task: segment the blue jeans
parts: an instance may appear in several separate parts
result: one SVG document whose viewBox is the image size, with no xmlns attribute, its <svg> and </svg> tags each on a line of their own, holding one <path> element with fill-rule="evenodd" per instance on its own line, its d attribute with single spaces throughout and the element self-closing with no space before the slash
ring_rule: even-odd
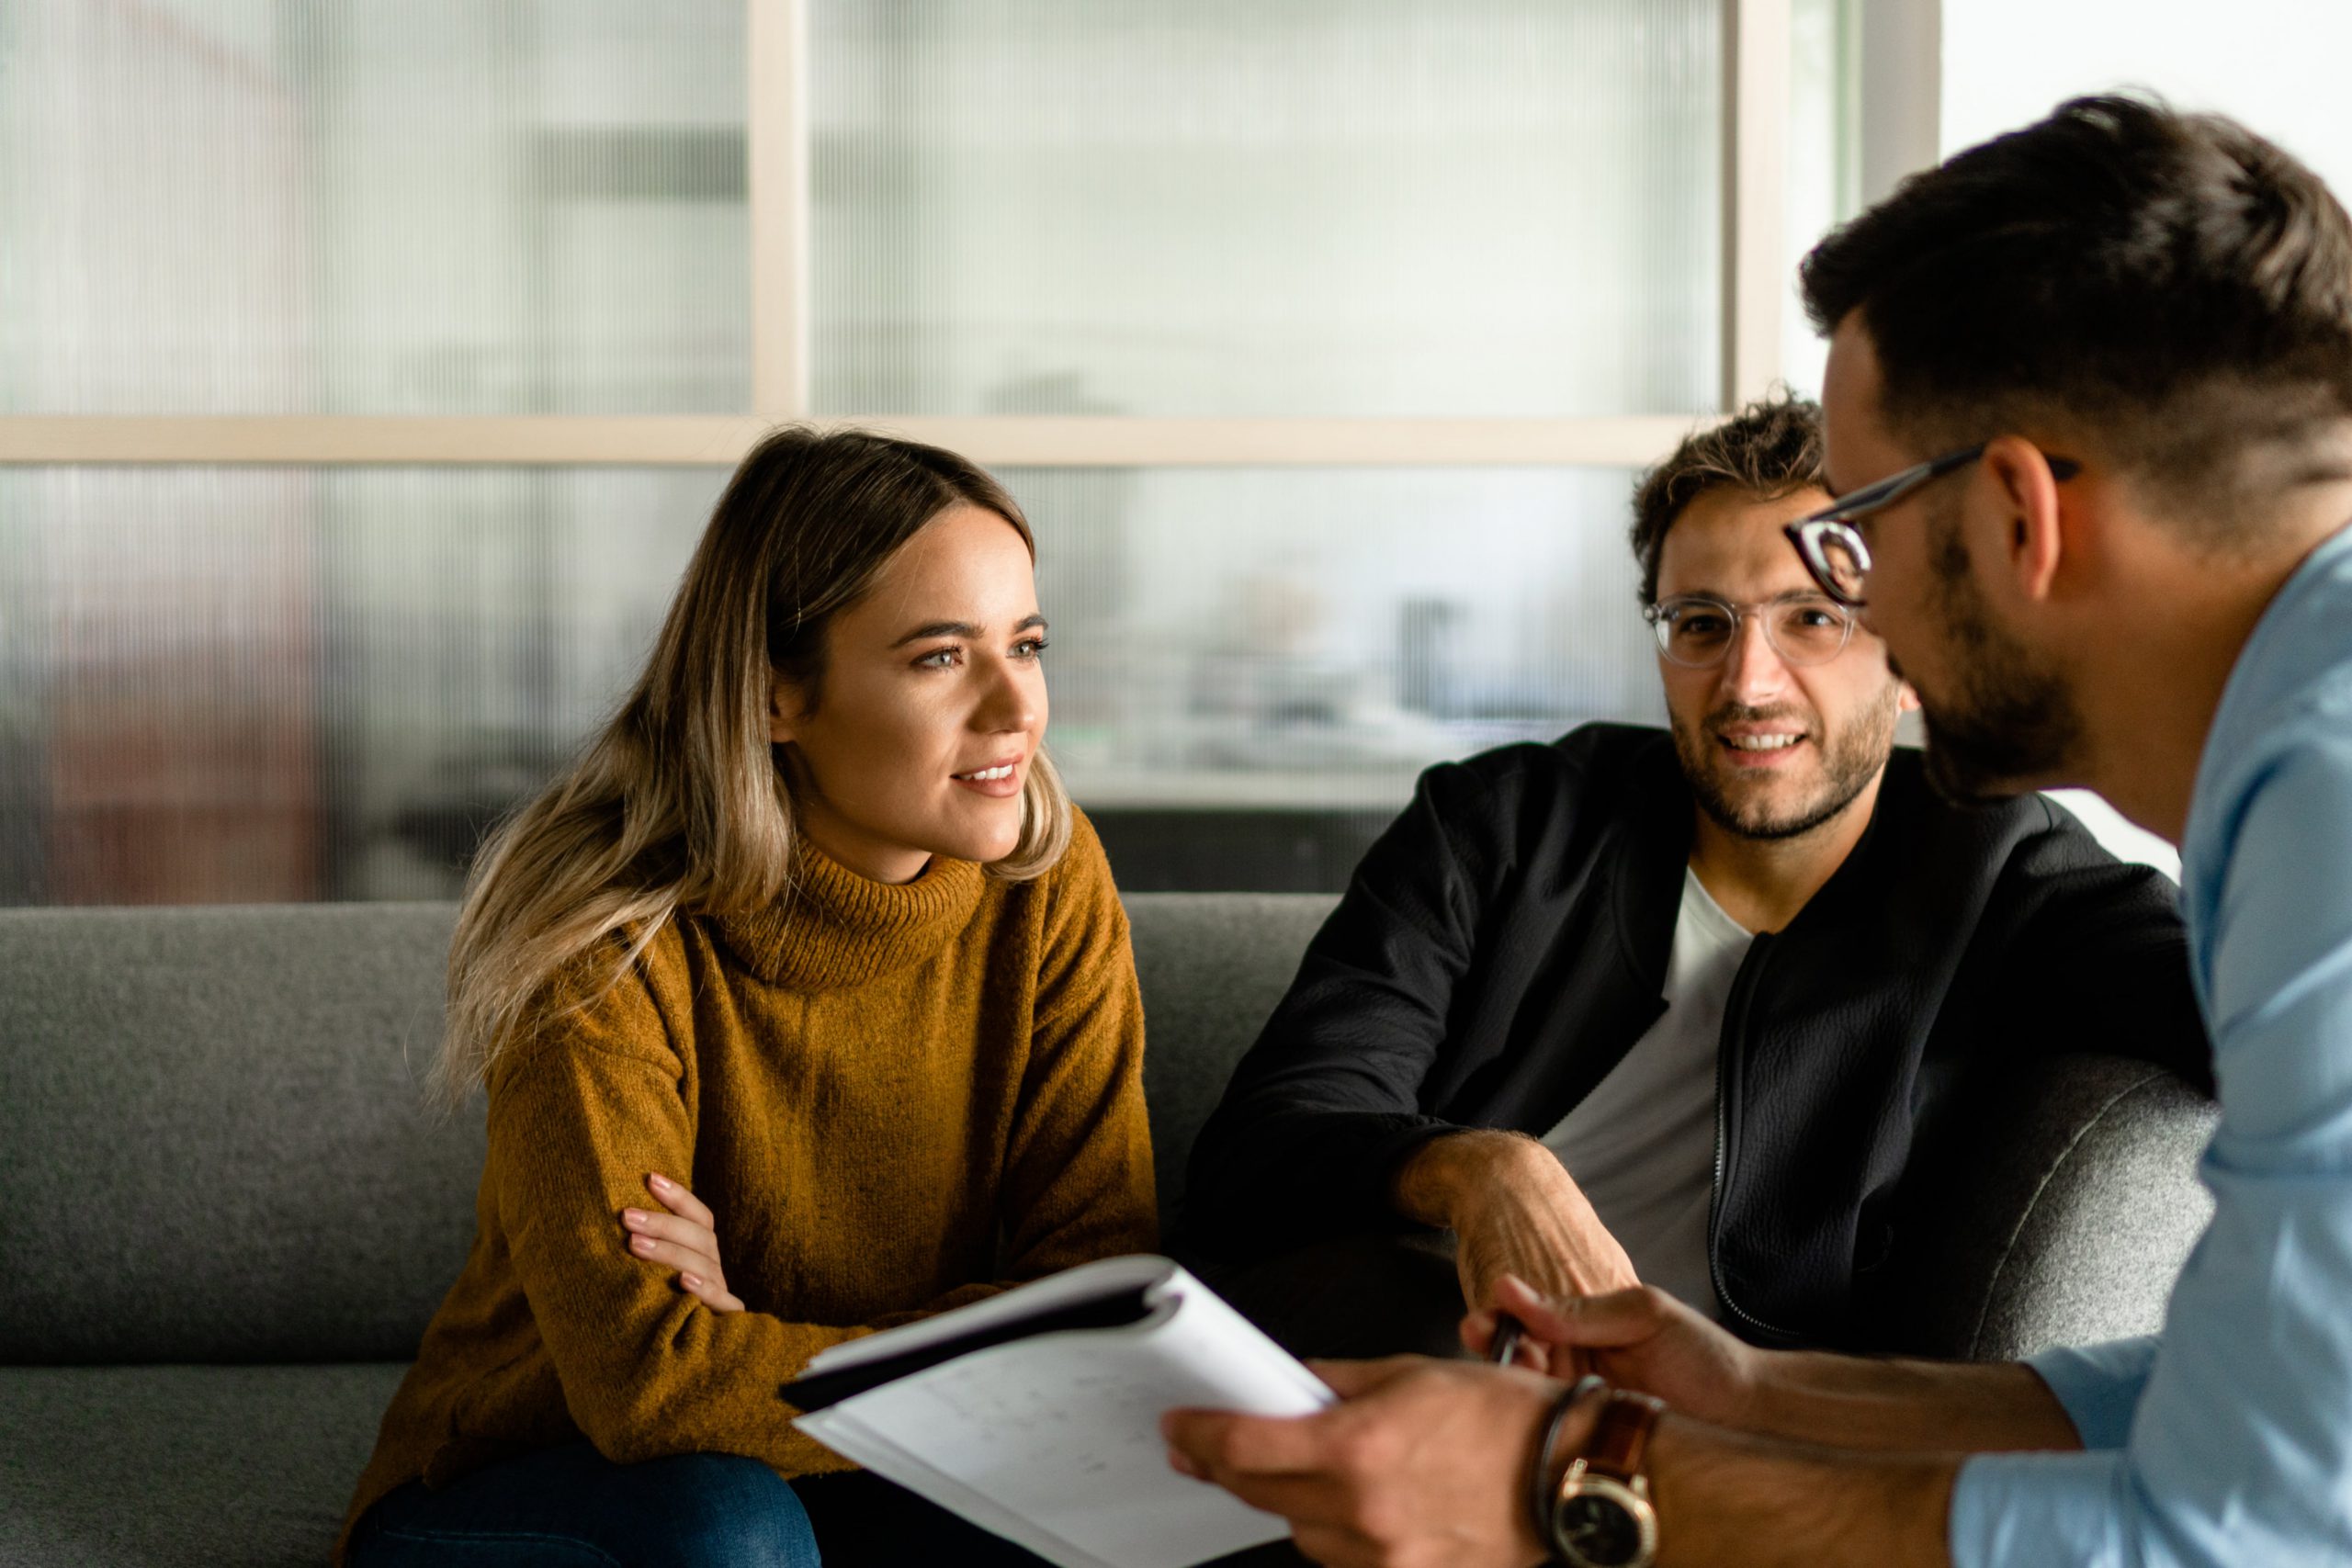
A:
<svg viewBox="0 0 2352 1568">
<path fill-rule="evenodd" d="M 606 1460 L 583 1441 L 503 1461 L 431 1491 L 416 1482 L 400 1487 L 371 1507 L 355 1529 L 347 1558 L 350 1568 L 816 1568 L 820 1560 L 815 1532 L 794 1488 L 760 1461 L 716 1453 L 682 1454 L 622 1466 Z"/>
<path fill-rule="evenodd" d="M 437 1491 L 409 1482 L 374 1505 L 354 1529 L 347 1568 L 901 1568 L 941 1562 L 967 1568 L 1038 1568 L 1043 1560 L 867 1472 L 810 1477 L 788 1484 L 761 1461 L 718 1453 L 683 1454 L 626 1466 L 609 1461 L 582 1441 L 508 1460 L 461 1476 Z"/>
</svg>

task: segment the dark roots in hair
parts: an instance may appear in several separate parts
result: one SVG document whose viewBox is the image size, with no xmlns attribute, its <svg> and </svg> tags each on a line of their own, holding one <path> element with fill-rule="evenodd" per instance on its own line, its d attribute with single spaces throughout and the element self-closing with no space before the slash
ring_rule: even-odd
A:
<svg viewBox="0 0 2352 1568">
<path fill-rule="evenodd" d="M 2037 124 L 1984 143 L 1905 182 L 1890 198 L 1828 235 L 1801 265 L 1808 316 L 1825 335 L 1859 311 L 1883 374 L 1882 415 L 1892 432 L 1924 453 L 2035 427 L 2078 433 L 2121 472 L 2146 484 L 2150 508 L 2217 547 L 2254 537 L 2267 502 L 2293 485 L 2346 476 L 2343 425 L 2352 415 L 2352 221 L 2316 175 L 2276 146 L 2222 116 L 2180 114 L 2151 97 L 2109 96 L 2074 99 Z"/>
<path fill-rule="evenodd" d="M 1655 602 L 1664 538 L 1677 518 L 1702 493 L 1717 488 L 1735 489 L 1766 501 L 1824 484 L 1821 412 L 1815 402 L 1791 396 L 1783 389 L 1748 405 L 1731 420 L 1687 437 L 1667 459 L 1643 476 L 1634 491 L 1631 544 L 1641 569 L 1640 595 L 1645 606 Z"/>
</svg>

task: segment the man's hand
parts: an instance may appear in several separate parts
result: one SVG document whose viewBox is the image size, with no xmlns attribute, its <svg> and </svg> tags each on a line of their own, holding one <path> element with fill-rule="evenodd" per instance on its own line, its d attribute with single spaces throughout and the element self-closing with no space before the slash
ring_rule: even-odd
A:
<svg viewBox="0 0 2352 1568">
<path fill-rule="evenodd" d="M 1545 1294 L 1562 1298 L 1620 1291 L 1638 1282 L 1630 1260 L 1553 1152 L 1533 1139 L 1512 1134 L 1475 1131 L 1447 1134 L 1421 1145 L 1399 1170 L 1394 1187 L 1398 1208 L 1408 1219 L 1453 1231 L 1457 1237 L 1456 1264 L 1466 1306 L 1475 1311 L 1492 1307 L 1497 1283 L 1509 1274 L 1529 1281 Z"/>
<path fill-rule="evenodd" d="M 1289 1520 L 1300 1551 L 1330 1568 L 1525 1568 L 1546 1558 L 1529 1513 L 1527 1486 L 1535 1442 L 1561 1385 L 1525 1371 L 1404 1356 L 1381 1361 L 1317 1363 L 1314 1370 L 1341 1395 L 1342 1404 L 1314 1416 L 1285 1419 L 1205 1411 L 1170 1411 L 1161 1421 L 1174 1467 Z M 1582 1434 L 1570 1432 L 1560 1451 L 1570 1451 Z"/>
<path fill-rule="evenodd" d="M 1656 1287 L 1640 1287 L 1604 1294 L 1549 1300 L 1520 1278 L 1506 1278 L 1498 1286 L 1494 1305 L 1519 1319 L 1525 1332 L 1520 1359 L 1522 1364 L 1558 1371 L 1563 1364 L 1587 1366 L 1618 1386 L 1655 1394 L 1687 1415 L 1732 1429 L 1750 1428 L 1764 1354 Z M 1484 1356 L 1494 1337 L 1494 1313 L 1474 1313 L 1463 1325 L 1464 1342 L 1474 1352 Z"/>
</svg>

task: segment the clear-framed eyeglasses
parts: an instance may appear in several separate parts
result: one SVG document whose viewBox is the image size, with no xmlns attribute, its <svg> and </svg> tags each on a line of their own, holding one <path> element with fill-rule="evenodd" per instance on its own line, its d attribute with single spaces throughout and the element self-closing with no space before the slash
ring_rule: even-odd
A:
<svg viewBox="0 0 2352 1568">
<path fill-rule="evenodd" d="M 1855 614 L 1821 592 L 1798 592 L 1744 605 L 1706 594 L 1676 595 L 1648 606 L 1644 612 L 1666 660 L 1684 668 L 1711 668 L 1723 662 L 1740 636 L 1742 624 L 1751 615 L 1759 618 L 1767 642 L 1784 663 L 1792 666 L 1818 665 L 1838 658 L 1850 641 L 1858 623 Z"/>
</svg>

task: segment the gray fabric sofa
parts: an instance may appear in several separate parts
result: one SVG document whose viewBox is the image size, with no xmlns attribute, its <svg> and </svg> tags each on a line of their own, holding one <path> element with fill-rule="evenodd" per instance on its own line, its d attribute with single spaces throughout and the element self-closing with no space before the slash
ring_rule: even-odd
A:
<svg viewBox="0 0 2352 1568">
<path fill-rule="evenodd" d="M 436 1124 L 421 1108 L 417 1077 L 436 1039 L 450 907 L 377 905 L 158 910 L 0 910 L 0 1562 L 15 1565 L 321 1564 L 390 1393 L 468 1246 L 482 1135 L 478 1115 Z M 1890 1346 L 1989 1359 L 2154 1327 L 2168 1284 L 2209 1211 L 2190 1168 L 2210 1130 L 2210 1107 L 2182 1084 L 2138 1064 L 2086 1055 L 2024 1082 L 1987 1086 L 1964 1138 L 1922 1155 L 1948 1237 L 1895 1272 L 1882 1307 Z M 1167 1204 L 1195 1133 L 1330 900 L 1314 896 L 1144 895 L 1129 899 L 1148 1023 L 1148 1087 Z"/>
</svg>

